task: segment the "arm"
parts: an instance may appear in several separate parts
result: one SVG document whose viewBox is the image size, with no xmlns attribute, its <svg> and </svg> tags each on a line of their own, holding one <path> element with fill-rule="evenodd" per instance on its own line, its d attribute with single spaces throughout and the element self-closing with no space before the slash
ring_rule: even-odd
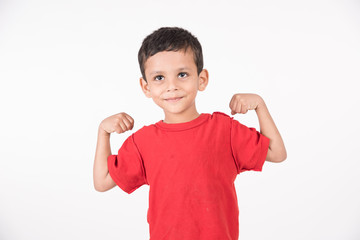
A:
<svg viewBox="0 0 360 240">
<path fill-rule="evenodd" d="M 116 184 L 111 177 L 109 173 L 108 166 L 108 158 L 111 154 L 110 141 L 110 133 L 116 132 L 119 134 L 132 129 L 134 124 L 134 119 L 129 115 L 123 112 L 122 112 L 107 118 L 103 120 L 99 126 L 98 131 L 98 136 L 93 171 L 93 175 L 94 187 L 96 191 L 102 192 L 106 191 L 116 186 Z"/>
<path fill-rule="evenodd" d="M 98 133 L 97 144 L 94 163 L 93 174 L 94 187 L 97 191 L 102 192 L 106 191 L 116 186 L 115 182 L 112 179 L 108 171 L 107 162 L 107 158 L 111 155 L 110 140 L 110 133 L 109 133 L 105 131 L 100 127 L 99 126 Z"/>
<path fill-rule="evenodd" d="M 263 99 L 259 95 L 259 103 L 255 110 L 257 114 L 259 122 L 260 128 L 260 133 L 269 138 L 270 142 L 268 151 L 266 161 L 275 162 L 280 162 L 284 161 L 287 157 L 287 155 L 283 140 L 271 116 Z"/>
<path fill-rule="evenodd" d="M 231 110 L 231 114 L 233 115 L 237 113 L 245 114 L 249 110 L 256 110 L 257 115 L 259 120 L 260 128 L 260 133 L 269 138 L 270 139 L 269 148 L 267 154 L 266 160 L 272 162 L 280 162 L 284 161 L 287 157 L 286 150 L 283 141 L 277 128 L 271 116 L 263 99 L 257 94 L 238 93 L 234 94 L 230 102 L 229 106 Z"/>
</svg>

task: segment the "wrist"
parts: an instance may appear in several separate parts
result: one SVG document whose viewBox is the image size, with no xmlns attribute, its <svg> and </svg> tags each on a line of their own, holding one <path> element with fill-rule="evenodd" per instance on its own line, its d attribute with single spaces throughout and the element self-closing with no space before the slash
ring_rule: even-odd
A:
<svg viewBox="0 0 360 240">
<path fill-rule="evenodd" d="M 98 129 L 98 134 L 101 135 L 106 136 L 110 136 L 110 133 L 106 132 L 100 125 Z"/>
<path fill-rule="evenodd" d="M 261 96 L 258 95 L 258 99 L 259 98 L 257 106 L 255 110 L 256 110 L 256 111 L 265 107 L 266 107 L 266 105 L 264 101 Z"/>
</svg>

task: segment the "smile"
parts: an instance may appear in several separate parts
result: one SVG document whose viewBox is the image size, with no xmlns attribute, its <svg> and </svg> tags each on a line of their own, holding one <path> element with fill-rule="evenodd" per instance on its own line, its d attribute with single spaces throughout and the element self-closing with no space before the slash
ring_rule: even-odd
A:
<svg viewBox="0 0 360 240">
<path fill-rule="evenodd" d="M 179 101 L 182 97 L 178 97 L 180 98 L 172 98 L 166 99 L 166 101 L 171 102 L 175 102 Z"/>
</svg>

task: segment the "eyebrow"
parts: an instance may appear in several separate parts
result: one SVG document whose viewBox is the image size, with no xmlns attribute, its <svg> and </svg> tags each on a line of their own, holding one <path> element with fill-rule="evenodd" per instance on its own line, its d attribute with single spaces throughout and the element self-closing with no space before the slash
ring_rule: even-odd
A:
<svg viewBox="0 0 360 240">
<path fill-rule="evenodd" d="M 161 71 L 154 71 L 150 73 L 150 76 L 158 73 L 164 73 Z M 184 70 L 189 70 L 189 68 L 185 67 L 180 67 L 182 68 L 178 68 L 177 71 Z"/>
</svg>

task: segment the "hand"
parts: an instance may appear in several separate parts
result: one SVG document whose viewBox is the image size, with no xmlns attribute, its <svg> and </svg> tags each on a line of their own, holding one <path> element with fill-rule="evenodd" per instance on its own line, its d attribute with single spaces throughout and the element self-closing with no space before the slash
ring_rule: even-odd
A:
<svg viewBox="0 0 360 240">
<path fill-rule="evenodd" d="M 233 115 L 237 113 L 241 113 L 243 114 L 247 113 L 248 110 L 256 110 L 259 104 L 263 101 L 261 97 L 259 95 L 255 94 L 236 93 L 238 94 L 234 94 L 230 102 L 229 106 L 231 110 L 231 115 Z"/>
<path fill-rule="evenodd" d="M 127 131 L 132 129 L 134 125 L 134 119 L 129 115 L 123 112 L 116 114 L 109 117 L 103 120 L 100 124 L 99 128 L 103 129 L 105 132 L 110 133 L 116 132 L 119 134 Z"/>
</svg>

